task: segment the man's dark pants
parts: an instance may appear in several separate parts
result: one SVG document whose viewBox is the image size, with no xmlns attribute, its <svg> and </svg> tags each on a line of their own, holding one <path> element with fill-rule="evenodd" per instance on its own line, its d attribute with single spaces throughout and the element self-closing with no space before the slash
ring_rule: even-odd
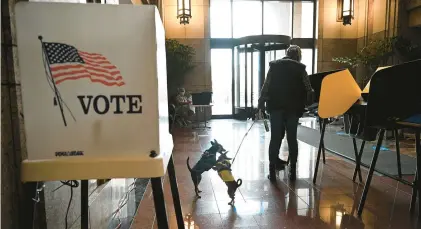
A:
<svg viewBox="0 0 421 229">
<path fill-rule="evenodd" d="M 275 110 L 270 112 L 271 136 L 269 148 L 269 162 L 274 164 L 278 161 L 281 144 L 286 132 L 289 151 L 289 159 L 291 164 L 296 164 L 298 155 L 298 151 L 297 130 L 298 126 L 299 116 L 296 112 L 289 112 L 281 110 Z"/>
</svg>

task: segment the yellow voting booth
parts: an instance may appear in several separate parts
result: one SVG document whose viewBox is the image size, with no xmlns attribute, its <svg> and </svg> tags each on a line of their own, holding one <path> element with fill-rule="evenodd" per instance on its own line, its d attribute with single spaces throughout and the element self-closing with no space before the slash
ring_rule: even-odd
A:
<svg viewBox="0 0 421 229">
<path fill-rule="evenodd" d="M 362 97 L 362 93 L 369 93 L 370 89 L 370 83 L 369 81 L 362 91 L 359 86 L 348 69 L 339 71 L 326 75 L 321 82 L 318 110 L 318 114 L 321 120 L 321 134 L 315 171 L 313 177 L 313 183 L 316 183 L 318 167 L 320 158 L 321 152 L 325 150 L 324 141 L 324 135 L 327 122 L 326 119 L 342 115 L 349 111 L 351 107 L 359 101 L 362 101 L 358 104 L 366 104 Z M 355 155 L 357 166 L 354 172 L 354 176 L 353 180 L 355 181 L 356 174 L 358 173 L 361 182 L 361 174 L 359 166 L 359 160 L 355 138 L 353 136 L 353 140 Z M 379 67 L 376 72 L 389 67 L 390 66 Z M 360 153 L 364 147 L 364 143 L 362 143 Z"/>
<path fill-rule="evenodd" d="M 361 90 L 351 74 L 348 69 L 342 71 L 331 74 L 325 77 L 322 82 L 320 96 L 319 105 L 319 109 L 318 113 L 321 118 L 328 118 L 341 115 L 343 114 L 358 100 L 361 95 Z"/>
<path fill-rule="evenodd" d="M 361 97 L 361 93 L 369 93 L 370 85 L 370 80 L 362 91 L 348 69 L 345 70 L 341 71 L 330 74 L 325 77 L 322 82 L 320 96 L 319 105 L 319 109 L 318 113 L 321 118 L 328 118 L 338 116 L 343 114 Z M 376 69 L 376 72 L 386 68 L 391 66 L 384 66 Z"/>
<path fill-rule="evenodd" d="M 321 80 L 318 110 L 319 121 L 321 126 L 320 133 L 321 133 L 318 150 L 316 165 L 313 177 L 313 183 L 316 183 L 318 168 L 321 154 L 323 151 L 323 158 L 325 158 L 324 153 L 325 149 L 324 142 L 324 137 L 327 121 L 326 119 L 337 116 L 342 115 L 349 110 L 349 108 L 358 101 L 361 96 L 361 90 L 354 78 L 348 69 L 328 74 Z"/>
</svg>

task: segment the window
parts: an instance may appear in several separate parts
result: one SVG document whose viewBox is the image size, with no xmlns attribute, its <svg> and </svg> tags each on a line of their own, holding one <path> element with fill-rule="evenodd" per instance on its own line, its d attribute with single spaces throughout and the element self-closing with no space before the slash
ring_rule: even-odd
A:
<svg viewBox="0 0 421 229">
<path fill-rule="evenodd" d="M 274 56 L 273 53 L 275 52 L 271 51 L 266 51 L 265 54 L 265 79 L 269 70 L 269 63 L 274 60 L 273 57 Z"/>
<path fill-rule="evenodd" d="M 221 106 L 213 108 L 213 115 L 222 115 L 229 114 L 228 106 L 231 105 L 231 113 L 235 107 L 255 107 L 260 93 L 259 83 L 259 64 L 260 54 L 256 53 L 248 53 L 246 56 L 244 52 L 245 45 L 235 46 L 233 53 L 228 50 L 233 41 L 237 38 L 260 35 L 285 35 L 295 39 L 306 38 L 311 38 L 315 39 L 313 35 L 314 16 L 313 11 L 314 1 L 296 0 L 210 0 L 210 25 L 212 73 L 213 95 L 215 107 L 217 103 Z M 302 63 L 306 65 L 306 69 L 309 75 L 313 73 L 313 56 L 312 43 L 300 41 L 296 42 L 302 44 Z M 269 68 L 269 62 L 275 60 L 285 57 L 285 50 L 278 50 L 276 51 L 267 51 L 263 54 L 265 57 L 265 77 Z M 231 84 L 234 79 L 234 85 Z"/>
<path fill-rule="evenodd" d="M 264 2 L 263 17 L 264 25 L 264 29 L 263 33 L 273 35 L 284 35 L 291 36 L 292 14 L 292 2 L 281 2 L 271 1 L 269 2 Z"/>
<path fill-rule="evenodd" d="M 249 1 L 233 0 L 233 37 L 236 38 L 253 35 L 262 35 L 262 1 L 253 1 L 247 0 Z"/>
<path fill-rule="evenodd" d="M 281 58 L 285 57 L 285 51 L 287 50 L 277 50 L 275 53 L 276 59 L 283 59 Z"/>
<path fill-rule="evenodd" d="M 254 51 L 256 52 L 248 52 L 247 55 L 247 102 L 246 106 L 248 107 L 250 106 L 257 107 L 258 105 L 259 87 L 258 82 L 259 84 L 259 52 Z"/>
<path fill-rule="evenodd" d="M 270 62 L 275 60 L 282 59 L 284 56 L 285 58 L 285 50 L 277 50 L 273 51 L 266 51 L 265 54 L 265 78 L 267 74 L 269 69 L 269 64 Z"/>
<path fill-rule="evenodd" d="M 308 74 L 312 74 L 312 60 L 313 54 L 312 49 L 302 49 L 302 58 L 301 62 L 306 65 L 306 70 Z"/>
<path fill-rule="evenodd" d="M 313 9 L 314 3 L 312 2 L 295 2 L 294 5 L 293 30 L 293 37 L 296 38 L 313 38 Z"/>
<path fill-rule="evenodd" d="M 211 49 L 211 61 L 212 83 L 212 89 L 213 93 L 212 97 L 214 106 L 212 108 L 212 115 L 226 115 L 232 113 L 232 54 L 232 49 Z"/>
<path fill-rule="evenodd" d="M 101 4 L 108 4 L 119 5 L 119 0 L 101 0 Z"/>
<path fill-rule="evenodd" d="M 238 96 L 239 100 L 239 107 L 245 107 L 245 99 L 246 101 L 245 94 L 245 89 L 246 91 L 245 85 L 246 73 L 245 69 L 246 65 L 246 56 L 244 51 L 240 51 L 240 50 L 244 50 L 245 46 L 241 45 L 239 49 L 239 75 L 237 83 L 239 84 L 239 92 Z"/>
<path fill-rule="evenodd" d="M 86 0 L 28 0 L 31 2 L 49 2 L 64 3 L 86 3 Z"/>
<path fill-rule="evenodd" d="M 232 37 L 231 30 L 231 2 L 228 0 L 211 0 L 210 9 L 210 32 L 211 38 L 230 38 Z"/>
<path fill-rule="evenodd" d="M 235 107 L 239 107 L 240 105 L 240 66 L 240 58 L 239 47 L 235 47 L 234 50 L 234 57 L 233 55 L 234 61 L 234 96 L 235 94 L 234 101 L 234 105 Z"/>
<path fill-rule="evenodd" d="M 211 38 L 236 38 L 253 35 L 269 34 L 274 35 L 285 35 L 297 38 L 313 38 L 313 18 L 314 14 L 313 10 L 314 2 L 310 1 L 266 1 L 254 0 L 223 0 L 210 0 L 210 24 Z"/>
</svg>

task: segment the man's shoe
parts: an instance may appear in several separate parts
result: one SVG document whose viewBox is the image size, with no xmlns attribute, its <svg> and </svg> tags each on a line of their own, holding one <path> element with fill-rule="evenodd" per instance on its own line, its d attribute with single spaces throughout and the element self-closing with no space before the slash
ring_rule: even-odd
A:
<svg viewBox="0 0 421 229">
<path fill-rule="evenodd" d="M 291 181 L 295 181 L 296 179 L 296 164 L 290 164 L 289 167 L 289 180 Z"/>
<path fill-rule="evenodd" d="M 287 162 L 282 160 L 278 158 L 277 162 L 276 160 L 275 169 L 278 170 L 283 170 L 285 169 L 285 165 L 287 165 Z"/>
</svg>

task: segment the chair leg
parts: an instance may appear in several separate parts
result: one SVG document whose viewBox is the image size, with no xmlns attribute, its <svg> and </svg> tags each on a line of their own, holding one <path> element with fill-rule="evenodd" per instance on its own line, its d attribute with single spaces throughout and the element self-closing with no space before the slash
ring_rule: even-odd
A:
<svg viewBox="0 0 421 229">
<path fill-rule="evenodd" d="M 320 142 L 319 145 L 317 159 L 316 161 L 316 165 L 313 177 L 313 181 L 314 185 L 316 183 L 318 170 L 320 158 L 322 151 L 324 135 L 325 133 L 326 123 L 327 122 L 323 121 L 321 132 Z"/>
<path fill-rule="evenodd" d="M 360 167 L 361 159 L 360 155 L 361 156 L 364 149 L 365 141 L 363 141 L 361 145 L 360 151 L 358 154 L 358 149 L 357 145 L 356 140 L 355 138 L 352 138 L 354 150 L 355 156 L 356 165 L 354 170 L 353 177 L 353 182 L 355 182 L 356 176 L 358 172 L 359 181 L 361 184 L 362 180 L 361 170 Z"/>
<path fill-rule="evenodd" d="M 176 108 L 173 115 L 173 119 L 171 125 L 171 134 L 174 129 L 176 122 L 176 121 L 178 117 L 178 112 L 177 108 Z"/>
<path fill-rule="evenodd" d="M 323 164 L 326 164 L 326 160 L 325 149 L 324 140 L 322 143 L 322 151 L 323 155 L 322 153 L 323 157 Z"/>
<path fill-rule="evenodd" d="M 417 129 L 416 132 L 416 145 L 417 163 L 417 180 L 416 185 L 418 196 L 419 203 L 418 204 L 419 212 L 418 217 L 421 218 L 421 182 L 419 182 L 419 180 L 421 176 L 421 155 L 420 136 L 420 129 Z"/>
<path fill-rule="evenodd" d="M 418 180 L 417 177 L 418 169 L 416 169 L 416 170 L 413 182 L 411 199 L 410 208 L 410 210 L 411 214 L 414 210 L 415 205 L 417 197 L 417 192 L 418 194 L 417 188 L 417 184 Z"/>
<path fill-rule="evenodd" d="M 358 216 L 361 216 L 365 203 L 367 196 L 368 192 L 371 182 L 375 167 L 378 157 L 382 143 L 384 137 L 385 131 L 383 128 L 380 132 L 379 137 L 377 144 L 370 167 L 369 172 L 367 176 L 366 182 L 364 188 L 361 199 L 359 204 L 358 211 Z"/>
<path fill-rule="evenodd" d="M 326 164 L 325 152 L 324 139 L 323 140 L 320 144 L 322 148 L 323 158 L 323 164 Z M 320 134 L 322 131 L 322 123 L 324 123 L 323 119 L 319 119 Z"/>
<path fill-rule="evenodd" d="M 402 178 L 401 164 L 400 153 L 400 149 L 399 138 L 398 131 L 396 128 L 394 131 L 395 138 L 396 154 L 397 158 L 397 162 L 398 174 L 399 178 Z"/>
</svg>

